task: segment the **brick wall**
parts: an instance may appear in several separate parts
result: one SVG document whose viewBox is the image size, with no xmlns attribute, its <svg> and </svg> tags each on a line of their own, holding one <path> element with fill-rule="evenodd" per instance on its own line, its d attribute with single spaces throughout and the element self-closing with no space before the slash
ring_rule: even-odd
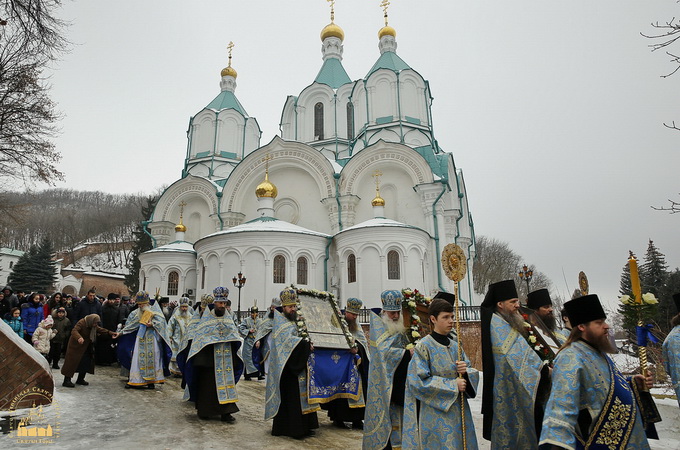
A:
<svg viewBox="0 0 680 450">
<path fill-rule="evenodd" d="M 29 408 L 33 406 L 50 404 L 54 390 L 54 381 L 48 364 L 44 357 L 22 339 L 6 324 L 0 320 L 0 410 Z M 14 399 L 26 389 L 30 390 L 37 389 L 49 392 L 50 401 L 44 395 L 28 395 L 20 402 L 12 404 Z"/>
<path fill-rule="evenodd" d="M 129 295 L 127 287 L 125 286 L 123 278 L 111 278 L 100 276 L 87 274 L 83 274 L 81 278 L 82 282 L 79 294 L 77 295 L 81 297 L 86 295 L 87 291 L 93 287 L 96 289 L 97 295 L 105 297 L 110 293 L 116 293 L 122 295 Z"/>
</svg>

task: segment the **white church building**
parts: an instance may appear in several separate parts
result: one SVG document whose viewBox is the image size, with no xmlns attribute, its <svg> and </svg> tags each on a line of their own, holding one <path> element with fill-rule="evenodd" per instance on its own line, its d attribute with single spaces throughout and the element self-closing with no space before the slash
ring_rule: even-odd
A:
<svg viewBox="0 0 680 450">
<path fill-rule="evenodd" d="M 361 298 L 367 307 L 380 307 L 380 293 L 387 289 L 417 288 L 427 297 L 441 290 L 453 292 L 453 285 L 441 268 L 441 251 L 448 242 L 461 246 L 468 259 L 468 274 L 459 287 L 461 301 L 470 306 L 472 287 L 472 259 L 475 253 L 474 231 L 462 170 L 456 167 L 452 154 L 444 151 L 435 138 L 431 113 L 432 97 L 428 82 L 397 54 L 396 31 L 388 25 L 380 29 L 377 58 L 362 79 L 351 81 L 342 64 L 344 32 L 332 21 L 321 32 L 323 65 L 315 79 L 298 96 L 288 96 L 283 105 L 279 135 L 262 146 L 259 122 L 248 114 L 235 94 L 237 73 L 230 63 L 221 73 L 220 93 L 189 121 L 187 153 L 181 178 L 164 190 L 147 225 L 156 248 L 141 254 L 140 288 L 176 299 L 185 292 L 195 299 L 221 285 L 230 288 L 232 302 L 238 297 L 231 280 L 239 271 L 248 279 L 242 290 L 242 311 L 253 304 L 255 298 L 262 309 L 288 285 L 333 292 L 342 307 L 348 297 Z"/>
</svg>

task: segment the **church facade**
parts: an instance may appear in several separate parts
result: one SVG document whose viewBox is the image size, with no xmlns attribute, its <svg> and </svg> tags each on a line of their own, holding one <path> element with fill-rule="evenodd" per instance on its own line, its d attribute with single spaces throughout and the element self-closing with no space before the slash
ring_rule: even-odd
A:
<svg viewBox="0 0 680 450">
<path fill-rule="evenodd" d="M 461 246 L 468 259 L 468 274 L 459 287 L 461 300 L 469 306 L 472 292 L 472 259 L 475 253 L 474 230 L 462 170 L 456 167 L 452 154 L 442 150 L 434 136 L 431 112 L 432 97 L 426 80 L 397 55 L 396 31 L 386 24 L 379 32 L 379 56 L 364 78 L 352 81 L 342 66 L 344 32 L 332 21 L 321 32 L 323 64 L 315 80 L 297 96 L 288 96 L 283 106 L 279 136 L 262 145 L 258 120 L 248 115 L 235 94 L 237 73 L 231 65 L 221 71 L 220 94 L 189 121 L 187 153 L 181 178 L 167 188 L 158 201 L 147 227 L 156 248 L 141 254 L 140 287 L 174 299 L 186 293 L 195 299 L 221 285 L 232 289 L 231 301 L 236 298 L 231 279 L 240 272 L 248 279 L 242 290 L 242 311 L 251 306 L 256 298 L 261 309 L 287 285 L 331 291 L 342 306 L 349 297 L 361 298 L 367 307 L 379 307 L 382 290 L 409 288 L 431 295 L 440 290 L 454 291 L 441 266 L 441 251 L 448 242 Z"/>
</svg>

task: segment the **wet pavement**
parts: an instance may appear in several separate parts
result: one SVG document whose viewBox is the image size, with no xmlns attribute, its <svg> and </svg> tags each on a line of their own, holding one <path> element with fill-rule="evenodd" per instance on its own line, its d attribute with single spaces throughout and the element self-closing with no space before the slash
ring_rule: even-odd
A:
<svg viewBox="0 0 680 450">
<path fill-rule="evenodd" d="M 289 449 L 361 449 L 361 430 L 342 430 L 334 427 L 328 419 L 325 410 L 318 413 L 320 425 L 315 436 L 300 441 L 289 438 L 271 436 L 271 421 L 263 420 L 265 381 L 239 381 L 238 386 L 240 412 L 233 414 L 237 422 L 230 424 L 216 420 L 204 421 L 198 419 L 193 403 L 183 402 L 179 378 L 170 378 L 166 384 L 154 390 L 136 390 L 124 389 L 126 378 L 120 377 L 118 367 L 97 367 L 95 375 L 88 375 L 86 379 L 91 385 L 66 388 L 60 386 L 63 378 L 54 370 L 56 388 L 53 405 L 45 408 L 42 423 L 52 426 L 54 436 L 50 438 L 18 438 L 16 430 L 6 434 L 10 424 L 6 417 L 0 419 L 2 430 L 0 437 L 0 449 L 46 448 L 55 449 L 213 449 L 259 449 L 266 448 Z M 658 405 L 664 421 L 658 425 L 661 441 L 650 441 L 652 449 L 680 449 L 680 416 L 676 402 Z M 481 438 L 481 395 L 471 401 L 475 425 L 481 449 L 489 449 L 489 443 Z M 11 421 L 14 429 L 20 413 Z M 26 410 L 20 411 L 25 416 Z"/>
</svg>

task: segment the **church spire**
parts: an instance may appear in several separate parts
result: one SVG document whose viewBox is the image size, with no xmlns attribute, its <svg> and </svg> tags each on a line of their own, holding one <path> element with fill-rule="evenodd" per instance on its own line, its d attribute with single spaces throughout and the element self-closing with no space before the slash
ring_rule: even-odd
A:
<svg viewBox="0 0 680 450">
<path fill-rule="evenodd" d="M 237 72 L 232 66 L 232 52 L 234 44 L 231 40 L 227 46 L 228 52 L 228 66 L 221 71 L 221 76 L 222 78 L 220 84 L 221 90 L 223 91 L 227 90 L 231 92 L 235 92 L 236 84 Z"/>
<path fill-rule="evenodd" d="M 183 210 L 187 203 L 183 201 L 179 203 L 180 209 L 180 216 L 179 223 L 175 227 L 175 241 L 184 241 L 185 232 L 187 231 L 187 227 L 183 223 Z"/>
<path fill-rule="evenodd" d="M 371 203 L 373 207 L 374 215 L 375 218 L 380 218 L 384 217 L 384 211 L 385 201 L 380 195 L 380 177 L 384 174 L 379 170 L 375 170 L 372 176 L 375 178 L 376 191 L 376 195 Z"/>
<path fill-rule="evenodd" d="M 390 4 L 390 0 L 382 0 L 380 5 L 383 10 L 384 20 L 385 25 L 379 30 L 378 35 L 380 41 L 379 43 L 379 47 L 381 54 L 387 52 L 396 52 L 397 45 L 396 42 L 396 30 L 392 27 L 388 25 L 388 8 Z"/>
<path fill-rule="evenodd" d="M 255 193 L 258 199 L 258 212 L 261 217 L 273 217 L 274 213 L 273 204 L 278 192 L 278 191 L 275 185 L 269 181 L 268 171 L 269 167 L 269 160 L 273 158 L 269 153 L 261 160 L 265 163 L 265 180 L 257 186 Z"/>
</svg>

